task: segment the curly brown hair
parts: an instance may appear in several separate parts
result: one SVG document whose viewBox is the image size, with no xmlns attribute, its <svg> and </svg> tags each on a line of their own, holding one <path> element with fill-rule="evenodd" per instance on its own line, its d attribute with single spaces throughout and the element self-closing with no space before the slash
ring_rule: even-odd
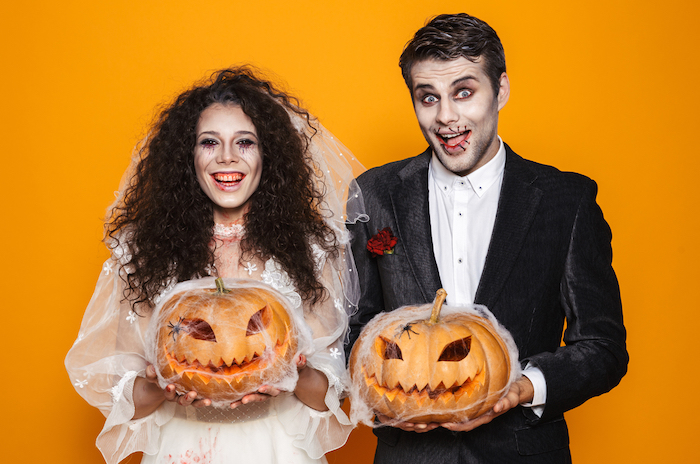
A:
<svg viewBox="0 0 700 464">
<path fill-rule="evenodd" d="M 254 124 L 259 139 L 263 160 L 263 170 L 259 186 L 249 200 L 250 207 L 244 217 L 245 231 L 241 244 L 243 255 L 256 256 L 262 260 L 274 257 L 294 282 L 303 299 L 315 303 L 325 297 L 325 291 L 316 274 L 311 244 L 316 243 L 329 253 L 337 253 L 338 241 L 332 229 L 325 223 L 321 209 L 323 201 L 323 187 L 308 150 L 310 140 L 316 132 L 308 112 L 300 108 L 298 100 L 277 89 L 272 83 L 256 76 L 260 72 L 245 66 L 219 71 L 181 94 L 157 116 L 145 141 L 139 149 L 139 161 L 121 200 L 113 209 L 107 221 L 105 240 L 111 250 L 126 248 L 125 296 L 134 308 L 143 302 L 152 307 L 154 298 L 174 279 L 178 282 L 204 276 L 214 263 L 214 254 L 211 245 L 213 237 L 213 204 L 202 190 L 197 180 L 194 163 L 197 124 L 201 113 L 214 103 L 238 105 Z M 287 112 L 296 113 L 306 121 L 306 130 L 297 131 Z"/>
</svg>

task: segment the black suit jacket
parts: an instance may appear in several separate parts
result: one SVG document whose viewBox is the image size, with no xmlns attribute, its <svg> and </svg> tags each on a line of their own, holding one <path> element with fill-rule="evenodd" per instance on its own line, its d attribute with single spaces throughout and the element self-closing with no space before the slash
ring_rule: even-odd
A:
<svg viewBox="0 0 700 464">
<path fill-rule="evenodd" d="M 547 399 L 544 415 L 539 419 L 527 408 L 519 407 L 470 432 L 453 433 L 441 428 L 431 432 L 419 434 L 388 427 L 374 429 L 379 439 L 375 462 L 387 463 L 494 462 L 569 462 L 568 434 L 562 414 L 592 397 L 606 392 L 618 384 L 626 370 L 628 359 L 618 283 L 612 267 L 611 232 L 596 201 L 597 186 L 589 178 L 525 160 L 516 154 L 506 144 L 506 165 L 495 223 L 483 272 L 474 301 L 486 306 L 511 333 L 518 347 L 522 364 L 529 362 L 541 369 L 546 379 Z M 364 325 L 376 314 L 406 305 L 431 302 L 441 285 L 432 242 L 428 202 L 428 168 L 431 152 L 427 150 L 424 154 L 367 171 L 358 178 L 370 222 L 351 225 L 352 245 L 362 290 L 358 313 L 351 319 L 351 346 Z M 394 254 L 372 258 L 366 248 L 367 240 L 383 227 L 390 227 L 398 239 Z"/>
</svg>

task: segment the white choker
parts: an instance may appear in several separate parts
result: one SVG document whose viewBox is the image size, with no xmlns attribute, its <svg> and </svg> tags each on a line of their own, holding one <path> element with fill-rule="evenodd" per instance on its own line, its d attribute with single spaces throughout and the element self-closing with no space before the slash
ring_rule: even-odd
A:
<svg viewBox="0 0 700 464">
<path fill-rule="evenodd" d="M 221 238 L 241 238 L 246 228 L 241 224 L 234 224 L 230 226 L 222 225 L 224 224 L 215 223 L 214 230 L 214 235 Z"/>
</svg>

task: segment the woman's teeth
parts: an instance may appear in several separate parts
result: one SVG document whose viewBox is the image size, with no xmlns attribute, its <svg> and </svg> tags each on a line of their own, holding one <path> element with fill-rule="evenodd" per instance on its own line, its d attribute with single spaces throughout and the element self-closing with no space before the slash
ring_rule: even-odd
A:
<svg viewBox="0 0 700 464">
<path fill-rule="evenodd" d="M 242 173 L 217 173 L 212 176 L 218 182 L 226 183 L 233 182 L 238 182 L 242 180 L 244 176 Z"/>
</svg>

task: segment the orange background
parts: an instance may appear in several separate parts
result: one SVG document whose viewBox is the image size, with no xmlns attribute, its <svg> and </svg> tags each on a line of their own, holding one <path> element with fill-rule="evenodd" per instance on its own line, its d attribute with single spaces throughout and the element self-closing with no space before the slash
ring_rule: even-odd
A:
<svg viewBox="0 0 700 464">
<path fill-rule="evenodd" d="M 1 227 L 2 336 L 3 462 L 101 463 L 94 441 L 104 418 L 76 395 L 63 367 L 63 357 L 72 344 L 106 252 L 101 242 L 102 220 L 133 148 L 153 114 L 154 108 L 214 69 L 247 61 L 282 76 L 291 91 L 369 167 L 416 154 L 425 147 L 396 63 L 405 41 L 433 14 L 465 10 L 489 22 L 499 33 L 505 45 L 512 88 L 510 101 L 501 114 L 500 134 L 519 154 L 566 169 L 586 173 L 600 183 L 599 201 L 614 232 L 615 267 L 621 283 L 631 358 L 630 371 L 617 389 L 567 414 L 575 463 L 626 462 L 699 462 L 695 443 L 700 409 L 694 391 L 700 377 L 695 359 L 698 260 L 698 152 L 691 138 L 700 121 L 698 3 L 689 0 L 643 1 L 602 0 L 465 2 L 461 1 L 208 1 L 162 0 L 103 2 L 79 0 L 47 1 L 27 0 L 0 7 L 0 30 L 3 52 L 1 134 L 4 142 Z M 329 462 L 371 462 L 373 439 L 366 429 L 358 429 L 346 447 L 329 455 Z"/>
</svg>

